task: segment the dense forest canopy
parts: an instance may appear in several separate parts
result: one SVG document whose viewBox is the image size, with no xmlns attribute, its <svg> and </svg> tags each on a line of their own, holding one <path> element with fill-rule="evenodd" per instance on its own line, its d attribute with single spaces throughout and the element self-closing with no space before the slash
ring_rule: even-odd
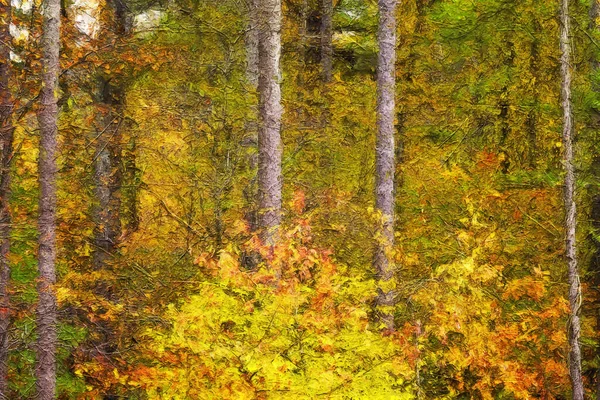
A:
<svg viewBox="0 0 600 400">
<path fill-rule="evenodd" d="M 600 398 L 600 0 L 243 0 L 0 0 L 0 399 L 569 399 Z"/>
</svg>

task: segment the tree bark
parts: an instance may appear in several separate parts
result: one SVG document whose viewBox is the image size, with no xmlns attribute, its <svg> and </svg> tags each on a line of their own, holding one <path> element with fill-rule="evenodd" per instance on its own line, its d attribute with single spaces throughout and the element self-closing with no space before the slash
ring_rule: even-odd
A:
<svg viewBox="0 0 600 400">
<path fill-rule="evenodd" d="M 395 150 L 394 135 L 395 91 L 395 66 L 396 26 L 395 14 L 396 0 L 379 0 L 379 22 L 378 37 L 379 49 L 377 71 L 377 132 L 376 155 L 376 208 L 381 213 L 377 235 L 377 244 L 375 252 L 374 267 L 379 281 L 378 294 L 376 301 L 378 316 L 387 329 L 394 330 L 394 318 L 392 310 L 396 295 L 394 281 L 395 268 L 390 256 L 394 243 L 394 202 Z"/>
<path fill-rule="evenodd" d="M 10 277 L 10 267 L 8 259 L 8 255 L 10 248 L 10 233 L 11 217 L 9 209 L 10 183 L 10 168 L 12 153 L 14 128 L 12 122 L 13 105 L 10 87 L 11 68 L 10 53 L 10 44 L 12 40 L 9 28 L 12 15 L 11 2 L 7 1 L 0 5 L 0 147 L 0 262 L 0 399 L 8 399 L 7 365 L 8 351 L 8 335 L 10 323 L 10 302 L 8 288 Z"/>
<path fill-rule="evenodd" d="M 121 204 L 120 193 L 122 181 L 121 154 L 121 126 L 123 121 L 121 93 L 114 93 L 119 89 L 114 87 L 105 79 L 101 78 L 100 89 L 102 96 L 101 101 L 98 105 L 98 124 L 95 143 L 94 170 L 95 194 L 97 203 L 94 209 L 94 220 L 95 218 L 93 265 L 94 270 L 100 270 L 104 269 L 117 250 L 118 242 L 121 235 L 120 208 Z"/>
<path fill-rule="evenodd" d="M 93 161 L 96 204 L 93 209 L 94 225 L 94 251 L 92 257 L 92 268 L 97 271 L 108 271 L 108 277 L 112 276 L 113 260 L 117 254 L 122 236 L 121 212 L 124 171 L 123 154 L 123 130 L 126 123 L 125 108 L 126 78 L 119 73 L 113 73 L 107 76 L 101 74 L 97 76 L 96 108 L 97 107 L 94 163 Z M 91 352 L 95 357 L 99 357 L 110 362 L 118 348 L 114 324 L 101 314 L 107 310 L 98 309 L 99 318 L 93 329 L 97 335 L 92 341 Z M 124 40 L 131 33 L 132 21 L 126 5 L 122 0 L 109 0 L 107 4 L 115 17 L 110 27 L 116 36 L 116 42 Z M 114 303 L 119 301 L 110 278 L 97 280 L 94 284 L 94 294 L 107 302 Z M 134 227 L 137 223 L 137 199 L 136 188 L 132 187 L 126 198 L 129 216 Z M 135 172 L 134 146 L 128 157 L 128 177 Z M 109 387 L 101 398 L 108 399 L 115 398 Z M 129 183 L 135 185 L 134 181 Z"/>
<path fill-rule="evenodd" d="M 42 64 L 43 68 L 42 85 L 38 115 L 40 130 L 39 161 L 39 180 L 40 188 L 38 228 L 39 234 L 38 266 L 39 274 L 37 287 L 39 296 L 37 311 L 37 327 L 38 331 L 36 376 L 37 394 L 39 400 L 50 400 L 55 398 L 56 386 L 57 305 L 53 286 L 56 281 L 56 189 L 57 167 L 56 162 L 58 142 L 57 137 L 57 129 L 58 110 L 57 100 L 59 68 L 60 28 L 60 0 L 45 0 L 44 5 L 43 35 L 42 39 L 43 57 Z"/>
<path fill-rule="evenodd" d="M 333 0 L 322 0 L 321 32 L 321 64 L 323 80 L 326 83 L 330 82 L 332 78 L 333 48 L 332 45 L 332 30 Z"/>
<path fill-rule="evenodd" d="M 282 154 L 281 131 L 281 119 L 282 113 L 280 81 L 281 77 L 280 66 L 281 42 L 281 0 L 260 0 L 259 59 L 259 139 L 258 144 L 259 150 L 258 173 L 259 217 L 259 228 L 261 232 L 261 237 L 264 242 L 271 245 L 276 242 L 281 221 L 282 189 L 282 177 L 281 166 Z"/>
<path fill-rule="evenodd" d="M 566 231 L 566 256 L 568 263 L 569 295 L 570 310 L 569 331 L 569 366 L 573 395 L 573 400 L 584 400 L 584 391 L 581 368 L 581 350 L 579 341 L 580 335 L 580 319 L 579 315 L 581 299 L 581 291 L 576 252 L 576 229 L 575 174 L 573 160 L 573 120 L 571 94 L 571 58 L 569 8 L 569 0 L 562 0 L 560 12 L 561 27 L 560 34 L 561 66 L 561 76 L 562 80 L 561 91 L 563 114 L 563 139 L 565 179 L 564 198 L 566 213 L 565 225 Z"/>
<path fill-rule="evenodd" d="M 99 75 L 96 97 L 97 107 L 97 126 L 95 139 L 94 174 L 95 192 L 97 203 L 93 213 L 95 222 L 94 239 L 95 249 L 92 262 L 94 270 L 103 270 L 116 252 L 122 232 L 121 221 L 121 190 L 123 181 L 122 144 L 122 128 L 125 120 L 124 115 L 125 85 L 121 76 L 105 76 Z M 109 0 L 108 4 L 114 13 L 114 21 L 113 29 L 119 40 L 131 33 L 131 20 L 126 6 L 122 0 Z"/>
</svg>

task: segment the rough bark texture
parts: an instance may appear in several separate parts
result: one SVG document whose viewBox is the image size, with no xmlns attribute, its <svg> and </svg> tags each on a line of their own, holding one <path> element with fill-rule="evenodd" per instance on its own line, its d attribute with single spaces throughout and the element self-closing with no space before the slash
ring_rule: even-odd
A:
<svg viewBox="0 0 600 400">
<path fill-rule="evenodd" d="M 248 81 L 255 89 L 258 84 L 259 70 L 259 33 L 258 10 L 260 0 L 247 0 L 247 23 L 245 35 L 246 59 L 246 77 Z"/>
<path fill-rule="evenodd" d="M 112 79 L 117 83 L 112 83 L 106 81 L 106 91 L 102 96 L 102 100 L 114 117 L 109 116 L 105 121 L 113 126 L 106 125 L 109 130 L 113 130 L 114 134 L 107 133 L 103 134 L 109 139 L 108 149 L 112 160 L 113 176 L 107 181 L 111 187 L 111 201 L 114 207 L 120 206 L 113 215 L 113 230 L 120 233 L 121 229 L 119 220 L 122 215 L 126 224 L 125 230 L 129 235 L 139 229 L 139 217 L 138 213 L 139 201 L 138 191 L 140 184 L 140 174 L 136 164 L 137 142 L 136 137 L 131 136 L 127 143 L 127 147 L 123 148 L 121 131 L 126 129 L 128 120 L 124 117 L 126 88 L 126 82 Z M 122 39 L 127 38 L 133 32 L 133 16 L 124 0 L 109 0 L 108 3 L 114 13 L 114 31 Z M 118 121 L 116 127 L 114 121 Z"/>
<path fill-rule="evenodd" d="M 133 28 L 133 17 L 126 3 L 126 0 L 107 0 L 107 4 L 111 7 L 114 13 L 115 23 L 113 28 L 116 34 L 120 36 L 125 36 L 130 34 Z"/>
<path fill-rule="evenodd" d="M 39 178 L 40 190 L 38 227 L 39 231 L 39 241 L 38 260 L 39 276 L 37 285 L 39 296 L 37 311 L 37 327 L 38 331 L 36 372 L 37 398 L 41 400 L 55 399 L 56 371 L 57 318 L 56 299 L 53 287 L 56 280 L 55 262 L 56 258 L 56 187 L 57 167 L 56 163 L 57 149 L 57 121 L 58 113 L 57 98 L 59 67 L 60 29 L 60 0 L 45 0 L 43 14 L 44 15 L 42 44 L 43 52 L 43 68 L 42 87 L 38 117 L 40 129 L 39 162 Z"/>
<path fill-rule="evenodd" d="M 96 102 L 96 130 L 94 139 L 95 151 L 93 165 L 94 169 L 95 197 L 96 203 L 93 210 L 94 224 L 94 250 L 92 260 L 92 268 L 98 271 L 103 270 L 109 272 L 108 276 L 112 276 L 113 260 L 117 254 L 122 236 L 121 214 L 124 171 L 123 152 L 123 131 L 127 121 L 124 116 L 125 104 L 126 81 L 119 73 L 106 76 L 100 73 L 97 77 Z M 104 319 L 102 315 L 106 310 L 98 309 L 99 319 L 94 325 L 90 352 L 92 357 L 101 358 L 110 362 L 117 349 L 117 341 L 115 335 L 115 329 L 111 321 Z M 110 27 L 116 36 L 117 42 L 126 39 L 132 28 L 132 20 L 124 0 L 109 0 L 108 4 L 114 16 Z M 105 301 L 114 303 L 119 300 L 110 279 L 101 279 L 94 283 L 94 294 Z M 137 215 L 135 187 L 132 193 L 128 193 L 127 201 L 133 200 L 133 204 L 128 204 L 128 212 L 135 227 Z M 127 161 L 129 172 L 135 171 L 135 148 L 132 148 Z M 110 399 L 116 397 L 108 388 L 101 398 Z M 128 183 L 134 185 L 134 181 Z"/>
<path fill-rule="evenodd" d="M 374 261 L 374 266 L 379 281 L 378 296 L 376 300 L 379 317 L 387 329 L 394 330 L 394 319 L 391 309 L 395 303 L 394 276 L 395 269 L 392 261 L 389 256 L 394 244 L 394 204 L 395 146 L 394 139 L 395 133 L 394 124 L 395 102 L 395 67 L 396 25 L 395 16 L 396 0 L 379 0 L 379 20 L 378 39 L 379 49 L 377 71 L 377 132 L 376 155 L 376 206 L 381 215 L 381 219 L 377 235 L 377 244 Z"/>
<path fill-rule="evenodd" d="M 122 129 L 125 121 L 124 112 L 125 85 L 121 77 L 99 75 L 97 79 L 98 83 L 96 96 L 97 108 L 97 126 L 94 141 L 95 147 L 94 164 L 94 174 L 95 192 L 97 204 L 93 211 L 95 223 L 94 239 L 95 249 L 92 262 L 94 270 L 100 270 L 106 267 L 107 262 L 113 257 L 118 247 L 118 242 L 122 232 L 121 227 L 121 190 L 123 179 L 122 146 Z M 124 38 L 131 32 L 132 22 L 125 3 L 121 0 L 110 0 L 108 3 L 114 14 L 114 24 L 113 29 L 118 38 Z"/>
<path fill-rule="evenodd" d="M 11 217 L 9 211 L 10 179 L 10 165 L 12 156 L 13 138 L 13 131 L 12 118 L 13 106 L 10 85 L 11 68 L 10 63 L 10 49 L 11 37 L 9 29 L 11 18 L 11 5 L 9 1 L 4 4 L 0 3 L 0 147 L 0 274 L 0 399 L 8 398 L 7 367 L 8 345 L 8 334 L 10 323 L 10 301 L 8 291 L 8 287 L 10 276 L 10 268 L 8 257 L 10 246 L 10 231 Z"/>
<path fill-rule="evenodd" d="M 105 79 L 100 78 L 100 91 L 101 96 L 98 106 L 98 120 L 95 142 L 94 169 L 95 194 L 97 203 L 94 209 L 95 228 L 94 235 L 95 250 L 93 254 L 93 269 L 98 270 L 104 269 L 116 251 L 121 233 L 120 210 L 121 203 L 120 190 L 122 181 L 121 152 L 122 100 L 122 94 L 120 88 L 115 88 Z"/>
<path fill-rule="evenodd" d="M 323 80 L 325 82 L 330 82 L 332 78 L 333 48 L 332 45 L 332 26 L 333 4 L 333 0 L 322 0 L 321 34 L 321 64 Z"/>
<path fill-rule="evenodd" d="M 271 245 L 276 241 L 278 229 L 281 221 L 282 185 L 281 161 L 282 157 L 281 128 L 281 119 L 282 113 L 280 79 L 281 27 L 281 0 L 260 0 L 259 59 L 259 139 L 258 144 L 259 150 L 258 173 L 259 217 L 259 227 L 263 241 Z"/>
<path fill-rule="evenodd" d="M 566 256 L 568 265 L 570 316 L 569 325 L 569 367 L 573 393 L 573 400 L 584 400 L 584 390 L 581 369 L 581 350 L 579 341 L 580 335 L 580 319 L 579 315 L 581 300 L 581 291 L 577 261 L 576 248 L 576 215 L 575 192 L 575 175 L 573 161 L 573 121 L 571 95 L 571 56 L 570 37 L 569 0 L 562 0 L 560 14 L 561 24 L 560 39 L 561 61 L 561 72 L 562 82 L 561 93 L 563 113 L 563 137 L 565 180 L 564 197 L 566 213 L 565 227 L 566 231 Z"/>
</svg>

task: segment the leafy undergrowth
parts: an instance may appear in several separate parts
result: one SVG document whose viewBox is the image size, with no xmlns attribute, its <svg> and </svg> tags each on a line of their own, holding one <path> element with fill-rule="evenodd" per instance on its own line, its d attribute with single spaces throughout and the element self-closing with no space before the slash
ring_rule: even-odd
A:
<svg viewBox="0 0 600 400">
<path fill-rule="evenodd" d="M 472 253 L 463 259 L 438 267 L 429 279 L 406 300 L 416 314 L 394 332 L 382 331 L 371 314 L 375 280 L 361 272 L 369 269 L 351 267 L 337 261 L 331 251 L 315 248 L 311 242 L 311 229 L 307 221 L 298 221 L 294 229 L 285 233 L 279 245 L 270 249 L 253 240 L 240 247 L 231 245 L 214 257 L 206 253 L 195 258 L 198 272 L 193 293 L 175 304 L 168 305 L 160 317 L 163 322 L 144 329 L 135 356 L 118 367 L 91 363 L 79 366 L 85 373 L 100 376 L 128 393 L 143 393 L 142 399 L 306 399 L 319 398 L 342 399 L 396 399 L 429 398 L 453 399 L 468 396 L 486 399 L 522 399 L 538 395 L 548 399 L 565 390 L 567 372 L 560 354 L 566 341 L 562 328 L 567 307 L 564 301 L 548 295 L 549 275 L 541 270 L 529 276 L 506 283 L 502 266 L 485 263 L 485 256 L 497 242 L 493 234 L 475 242 Z M 401 320 L 407 313 L 403 300 L 399 305 L 397 319 Z M 261 261 L 255 268 L 247 268 L 246 257 Z"/>
</svg>

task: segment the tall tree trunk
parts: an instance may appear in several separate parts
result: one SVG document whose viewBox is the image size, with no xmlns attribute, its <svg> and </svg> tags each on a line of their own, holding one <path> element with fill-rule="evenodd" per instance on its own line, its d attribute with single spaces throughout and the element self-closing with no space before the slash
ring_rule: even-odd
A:
<svg viewBox="0 0 600 400">
<path fill-rule="evenodd" d="M 568 264 L 570 316 L 569 327 L 569 367 L 573 393 L 573 400 L 584 400 L 584 390 L 581 369 L 581 350 L 579 341 L 580 335 L 580 319 L 579 315 L 581 299 L 581 291 L 576 252 L 576 227 L 575 176 L 573 160 L 573 121 L 571 95 L 571 58 L 569 8 L 569 0 L 562 0 L 560 15 L 561 29 L 560 33 L 561 71 L 562 82 L 561 93 L 563 113 L 563 135 L 565 182 L 564 197 L 566 213 L 565 227 L 566 231 L 566 255 Z"/>
<path fill-rule="evenodd" d="M 99 74 L 97 80 L 96 104 L 97 108 L 94 163 L 94 177 L 96 203 L 93 210 L 94 224 L 94 243 L 95 247 L 92 258 L 92 268 L 97 271 L 108 271 L 109 279 L 95 282 L 94 293 L 100 298 L 108 302 L 115 303 L 118 299 L 112 284 L 112 275 L 113 259 L 117 255 L 122 235 L 121 212 L 124 171 L 123 154 L 123 130 L 126 124 L 125 109 L 126 78 L 117 72 L 107 76 Z M 92 354 L 110 361 L 118 349 L 114 325 L 101 315 L 94 328 L 96 335 L 92 341 Z M 123 40 L 130 34 L 132 26 L 128 9 L 123 0 L 109 0 L 107 4 L 113 13 L 114 18 L 111 27 L 115 34 L 117 43 Z M 129 213 L 133 214 L 134 222 L 136 217 L 135 188 L 131 187 L 135 191 L 125 200 L 133 200 L 134 204 L 128 204 Z M 109 388 L 103 395 L 103 399 L 112 399 L 114 395 Z M 131 153 L 128 160 L 130 164 L 136 160 Z M 135 165 L 128 165 L 129 172 L 135 171 Z M 98 310 L 99 314 L 106 310 Z M 129 183 L 135 185 L 134 181 Z"/>
<path fill-rule="evenodd" d="M 327 83 L 331 81 L 332 77 L 333 48 L 332 45 L 332 26 L 333 4 L 333 0 L 322 0 L 321 32 L 321 64 L 323 81 Z"/>
<path fill-rule="evenodd" d="M 122 181 L 121 152 L 121 128 L 123 121 L 122 90 L 110 84 L 110 79 L 100 77 L 99 84 L 98 122 L 95 144 L 94 167 L 95 194 L 97 203 L 93 212 L 95 221 L 94 240 L 95 249 L 93 255 L 93 269 L 100 270 L 106 268 L 107 264 L 114 255 L 116 251 L 121 233 L 120 210 L 121 203 L 120 192 Z"/>
<path fill-rule="evenodd" d="M 113 168 L 119 170 L 115 173 L 121 176 L 116 176 L 113 181 L 115 190 L 113 195 L 116 199 L 111 200 L 120 204 L 114 219 L 119 220 L 122 214 L 125 220 L 127 233 L 131 233 L 139 229 L 139 217 L 138 213 L 139 201 L 138 193 L 140 182 L 139 170 L 136 165 L 137 141 L 136 136 L 131 136 L 127 143 L 127 148 L 123 150 L 122 136 L 119 132 L 115 132 L 112 151 L 113 157 Z M 108 0 L 107 2 L 113 10 L 115 18 L 114 30 L 121 40 L 130 36 L 133 30 L 133 18 L 125 0 Z M 127 84 L 122 80 L 112 86 L 111 93 L 112 111 L 120 122 L 118 128 L 123 130 L 128 128 L 128 120 L 124 115 Z M 113 221 L 116 230 L 120 232 L 120 221 Z M 126 189 L 123 191 L 123 183 Z M 123 207 L 123 212 L 119 209 Z"/>
<path fill-rule="evenodd" d="M 121 234 L 121 189 L 123 180 L 122 145 L 122 130 L 125 120 L 124 116 L 125 84 L 121 76 L 107 76 L 99 75 L 96 98 L 97 106 L 97 130 L 95 138 L 94 172 L 95 192 L 97 204 L 94 210 L 95 227 L 94 236 L 95 249 L 92 262 L 95 270 L 103 269 L 116 252 Z M 125 3 L 121 0 L 109 0 L 108 4 L 114 13 L 114 24 L 113 29 L 118 39 L 123 39 L 131 32 L 131 20 Z"/>
<path fill-rule="evenodd" d="M 281 77 L 280 66 L 281 42 L 281 0 L 260 0 L 259 59 L 259 131 L 258 144 L 259 150 L 258 173 L 259 217 L 259 227 L 263 241 L 269 244 L 274 244 L 277 239 L 279 226 L 281 222 L 282 190 L 282 176 L 281 165 L 282 155 L 281 130 L 281 119 L 282 113 L 280 81 Z"/>
<path fill-rule="evenodd" d="M 42 64 L 43 68 L 42 85 L 38 115 L 40 130 L 39 161 L 39 180 L 40 188 L 38 228 L 39 232 L 39 241 L 38 260 L 39 276 L 37 286 L 39 297 L 37 311 L 37 326 L 38 332 L 36 378 L 38 400 L 50 400 L 55 398 L 56 386 L 57 304 L 53 286 L 56 280 L 56 189 L 57 167 L 56 162 L 58 142 L 57 137 L 57 126 L 58 112 L 57 97 L 59 69 L 60 30 L 60 0 L 45 0 L 43 12 L 43 36 L 42 40 L 43 54 Z"/>
<path fill-rule="evenodd" d="M 14 128 L 12 122 L 13 103 L 10 88 L 11 67 L 10 54 L 10 44 L 12 40 L 9 28 L 11 19 L 11 2 L 7 1 L 0 5 L 0 147 L 0 270 L 0 398 L 4 399 L 8 397 L 7 367 L 8 349 L 8 334 L 10 323 L 10 301 L 8 291 L 8 287 L 10 276 L 10 268 L 8 257 L 10 246 L 10 230 L 11 218 L 9 210 L 10 180 L 10 168 L 12 153 Z"/>
<path fill-rule="evenodd" d="M 395 268 L 390 256 L 394 243 L 394 200 L 395 152 L 394 135 L 395 91 L 395 66 L 396 26 L 395 14 L 396 0 L 379 0 L 379 20 L 378 39 L 379 49 L 377 71 L 377 132 L 376 155 L 376 206 L 381 215 L 381 219 L 378 226 L 377 243 L 374 261 L 374 267 L 379 281 L 377 303 L 377 311 L 382 323 L 390 330 L 394 330 L 394 317 L 391 309 L 394 305 L 396 294 L 394 280 Z"/>
</svg>

